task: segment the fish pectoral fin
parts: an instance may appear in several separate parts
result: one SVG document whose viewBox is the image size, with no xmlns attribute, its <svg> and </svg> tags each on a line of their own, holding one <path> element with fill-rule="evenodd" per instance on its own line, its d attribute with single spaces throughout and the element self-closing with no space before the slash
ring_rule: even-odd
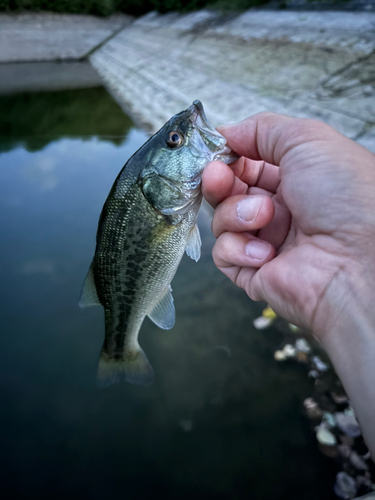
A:
<svg viewBox="0 0 375 500">
<path fill-rule="evenodd" d="M 83 308 L 92 306 L 101 305 L 98 296 L 95 284 L 94 277 L 92 269 L 92 264 L 91 264 L 87 275 L 85 279 L 79 303 L 79 306 Z"/>
<path fill-rule="evenodd" d="M 173 301 L 172 290 L 170 285 L 166 292 L 163 296 L 148 315 L 151 320 L 158 326 L 163 329 L 170 329 L 174 326 L 175 320 L 175 310 Z"/>
<path fill-rule="evenodd" d="M 197 223 L 190 232 L 187 240 L 186 249 L 185 249 L 188 256 L 197 262 L 200 258 L 201 254 L 201 247 L 202 243 L 198 226 L 197 227 Z"/>
</svg>

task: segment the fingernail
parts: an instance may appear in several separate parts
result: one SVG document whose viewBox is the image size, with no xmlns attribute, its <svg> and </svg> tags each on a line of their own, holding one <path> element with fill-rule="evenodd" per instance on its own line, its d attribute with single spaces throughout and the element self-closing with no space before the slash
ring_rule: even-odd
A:
<svg viewBox="0 0 375 500">
<path fill-rule="evenodd" d="M 257 216 L 262 203 L 262 197 L 258 196 L 251 196 L 241 200 L 237 205 L 237 214 L 239 218 L 245 221 L 252 222 Z"/>
<path fill-rule="evenodd" d="M 271 251 L 271 245 L 265 242 L 256 240 L 252 240 L 246 245 L 245 249 L 245 253 L 250 257 L 256 260 L 261 261 L 266 259 L 269 255 Z"/>
</svg>

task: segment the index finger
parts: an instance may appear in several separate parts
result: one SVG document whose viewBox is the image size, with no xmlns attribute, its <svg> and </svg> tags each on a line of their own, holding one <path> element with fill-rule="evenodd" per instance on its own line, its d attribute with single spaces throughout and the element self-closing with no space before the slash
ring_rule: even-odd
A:
<svg viewBox="0 0 375 500">
<path fill-rule="evenodd" d="M 238 123 L 217 127 L 217 129 L 227 140 L 228 145 L 238 154 L 254 160 L 263 160 L 273 165 L 279 166 L 282 159 L 291 150 L 293 150 L 301 144 L 319 139 L 325 138 L 333 133 L 338 134 L 335 130 L 321 122 L 315 120 L 299 118 L 294 118 L 278 114 L 263 112 L 250 117 Z"/>
<path fill-rule="evenodd" d="M 280 182 L 279 173 L 279 168 L 264 161 L 255 161 L 241 156 L 239 159 L 229 165 L 224 164 L 220 161 L 213 161 L 204 169 L 202 180 L 202 191 L 205 198 L 214 208 L 222 201 L 230 196 L 245 194 L 249 187 L 257 187 L 274 194 Z"/>
<path fill-rule="evenodd" d="M 229 166 L 220 161 L 210 162 L 203 172 L 202 181 L 202 191 L 203 195 L 210 205 L 215 208 L 222 201 L 230 196 L 235 195 L 245 194 L 248 188 L 247 184 L 243 182 L 237 177 Z"/>
</svg>

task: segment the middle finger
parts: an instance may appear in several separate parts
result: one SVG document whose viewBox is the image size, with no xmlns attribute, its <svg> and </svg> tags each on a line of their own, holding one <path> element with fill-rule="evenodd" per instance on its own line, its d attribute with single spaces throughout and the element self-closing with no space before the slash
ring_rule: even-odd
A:
<svg viewBox="0 0 375 500">
<path fill-rule="evenodd" d="M 243 195 L 237 195 L 228 198 L 218 205 L 215 211 L 212 222 L 212 232 L 217 239 L 222 233 L 227 231 L 234 232 L 245 232 L 259 229 L 267 225 L 272 219 L 274 215 L 274 205 L 272 200 L 269 196 L 263 195 L 253 195 L 249 196 Z"/>
</svg>

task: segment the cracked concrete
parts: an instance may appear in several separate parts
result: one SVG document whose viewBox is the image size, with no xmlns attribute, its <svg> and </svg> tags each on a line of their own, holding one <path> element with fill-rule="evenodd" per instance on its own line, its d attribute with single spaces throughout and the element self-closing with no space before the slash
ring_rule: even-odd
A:
<svg viewBox="0 0 375 500">
<path fill-rule="evenodd" d="M 128 113 L 142 126 L 151 132 L 155 131 L 172 115 L 198 98 L 204 103 L 214 124 L 238 121 L 254 113 L 267 110 L 297 116 L 321 119 L 374 151 L 375 99 L 374 53 L 375 49 L 375 13 L 319 12 L 276 12 L 251 10 L 240 16 L 228 18 L 213 12 L 203 11 L 187 15 L 150 13 L 127 27 L 91 55 L 90 60 L 102 77 L 109 90 Z"/>
</svg>

